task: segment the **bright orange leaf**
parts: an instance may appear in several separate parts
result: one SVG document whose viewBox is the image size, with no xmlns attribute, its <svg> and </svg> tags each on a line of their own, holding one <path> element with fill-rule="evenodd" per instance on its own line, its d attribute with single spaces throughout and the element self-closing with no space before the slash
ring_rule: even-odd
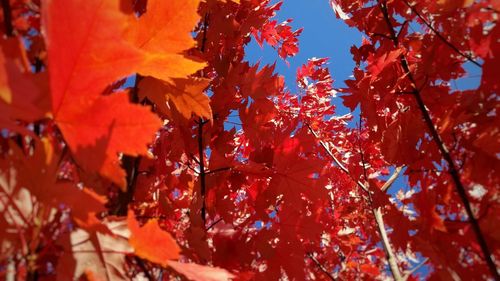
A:
<svg viewBox="0 0 500 281">
<path fill-rule="evenodd" d="M 48 109 L 45 105 L 43 100 L 47 92 L 47 82 L 45 74 L 34 74 L 30 73 L 26 56 L 22 48 L 21 43 L 16 37 L 1 41 L 0 64 L 0 112 L 3 112 L 0 116 L 0 127 L 15 130 L 21 130 L 21 127 L 16 125 L 15 120 L 21 119 L 29 122 L 43 118 Z"/>
<path fill-rule="evenodd" d="M 221 268 L 205 266 L 191 263 L 182 263 L 174 261 L 168 261 L 168 265 L 178 272 L 186 276 L 189 280 L 198 281 L 227 281 L 232 280 L 235 276 L 229 272 Z"/>
<path fill-rule="evenodd" d="M 146 154 L 146 144 L 151 142 L 153 134 L 161 125 L 161 121 L 146 109 L 130 104 L 124 96 L 100 97 L 102 91 L 110 84 L 119 79 L 137 72 L 167 80 L 173 77 L 184 77 L 201 68 L 204 64 L 187 59 L 182 53 L 195 45 L 190 33 L 199 17 L 196 13 L 199 0 L 183 1 L 149 1 L 149 12 L 138 19 L 124 8 L 120 0 L 102 1 L 97 0 L 83 1 L 73 1 L 52 0 L 45 2 L 43 15 L 47 37 L 49 70 L 52 95 L 52 109 L 54 117 L 77 160 L 86 170 L 97 172 L 125 189 L 125 173 L 120 167 L 117 155 L 121 152 L 131 155 Z M 177 13 L 180 10 L 188 11 L 183 13 Z"/>
<path fill-rule="evenodd" d="M 150 220 L 144 225 L 140 227 L 132 211 L 129 211 L 127 222 L 131 233 L 129 240 L 130 244 L 134 249 L 136 254 L 142 258 L 143 258 L 166 267 L 169 260 L 178 259 L 179 257 L 180 249 L 173 237 L 167 232 L 161 229 L 157 220 Z"/>
<path fill-rule="evenodd" d="M 160 111 L 166 115 L 169 110 L 166 103 L 170 101 L 185 118 L 189 119 L 192 113 L 205 118 L 210 119 L 212 115 L 209 103 L 210 101 L 207 95 L 203 92 L 210 82 L 206 79 L 174 79 L 172 83 L 166 83 L 160 80 L 151 77 L 147 77 L 142 79 L 139 85 L 139 94 L 141 98 L 146 97 L 157 105 Z"/>
</svg>

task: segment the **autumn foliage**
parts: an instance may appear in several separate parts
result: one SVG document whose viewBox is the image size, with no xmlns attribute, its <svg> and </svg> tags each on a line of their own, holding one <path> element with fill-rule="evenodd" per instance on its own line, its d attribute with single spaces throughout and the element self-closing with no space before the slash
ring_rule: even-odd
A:
<svg viewBox="0 0 500 281">
<path fill-rule="evenodd" d="M 497 269 L 500 265 L 500 99 L 500 47 L 500 1 L 329 0 L 333 15 L 365 34 L 360 45 L 351 48 L 355 69 L 342 87 L 334 85 L 327 58 L 312 58 L 297 69 L 295 93 L 285 86 L 283 77 L 275 73 L 275 66 L 245 61 L 245 47 L 251 40 L 274 47 L 277 59 L 285 60 L 298 54 L 301 30 L 290 20 L 280 23 L 274 18 L 282 3 L 268 0 L 2 0 L 0 75 L 0 280 L 351 280 L 500 280 Z M 453 86 L 455 82 L 479 73 L 480 84 L 470 89 Z M 341 103 L 353 113 L 337 115 L 335 104 Z"/>
</svg>

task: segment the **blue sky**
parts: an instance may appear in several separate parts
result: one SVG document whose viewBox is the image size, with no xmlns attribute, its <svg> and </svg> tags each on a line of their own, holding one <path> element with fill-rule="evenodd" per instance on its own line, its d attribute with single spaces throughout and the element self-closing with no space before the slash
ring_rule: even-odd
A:
<svg viewBox="0 0 500 281">
<path fill-rule="evenodd" d="M 303 27 L 304 29 L 299 38 L 299 53 L 294 57 L 288 59 L 289 66 L 279 58 L 276 51 L 264 43 L 262 49 L 253 38 L 246 50 L 246 59 L 253 64 L 260 61 L 262 65 L 276 63 L 276 72 L 284 76 L 287 88 L 294 92 L 298 92 L 295 80 L 296 70 L 310 58 L 315 57 L 326 57 L 330 59 L 329 68 L 336 88 L 344 86 L 344 80 L 348 80 L 355 65 L 350 50 L 352 46 L 361 44 L 362 35 L 357 29 L 348 27 L 346 23 L 336 17 L 335 13 L 330 6 L 328 0 L 284 0 L 281 10 L 277 14 L 276 19 L 280 22 L 293 18 L 291 25 L 293 30 Z M 349 109 L 345 108 L 340 97 L 335 97 L 331 102 L 337 106 L 336 112 L 340 115 L 348 113 Z M 407 191 L 406 179 L 400 177 L 394 184 L 390 191 L 391 194 L 402 188 Z M 429 269 L 425 266 L 417 271 L 425 276 Z M 353 123 L 359 122 L 357 116 L 358 112 L 354 112 L 355 117 Z M 263 227 L 260 221 L 258 226 Z"/>
<path fill-rule="evenodd" d="M 296 69 L 313 57 L 326 57 L 330 58 L 329 68 L 334 80 L 334 88 L 344 87 L 344 80 L 348 80 L 355 65 L 350 52 L 352 45 L 361 45 L 362 35 L 357 29 L 348 27 L 346 23 L 336 17 L 335 13 L 330 6 L 328 0 L 283 0 L 282 8 L 277 14 L 276 18 L 280 23 L 288 19 L 293 19 L 291 25 L 293 29 L 305 28 L 299 38 L 299 53 L 294 57 L 288 59 L 289 66 L 279 58 L 275 50 L 265 44 L 262 49 L 253 38 L 246 50 L 246 59 L 253 64 L 260 61 L 262 65 L 276 63 L 276 72 L 284 76 L 287 88 L 294 92 L 298 92 L 295 80 Z M 464 68 L 468 73 L 465 77 L 449 82 L 452 90 L 476 89 L 480 83 L 481 77 L 481 71 L 475 66 L 470 63 L 465 63 Z M 404 177 L 399 177 L 389 192 L 392 195 L 400 189 L 407 191 L 409 187 Z M 342 105 L 341 97 L 332 98 L 332 102 L 337 108 L 337 114 L 342 115 L 350 111 Z M 431 268 L 423 266 L 416 272 L 421 274 L 421 278 L 425 278 Z M 359 122 L 358 110 L 354 118 L 354 123 Z M 426 32 L 420 29 L 412 29 L 411 31 Z M 420 254 L 418 260 L 422 260 Z M 413 28 L 421 28 L 417 26 Z"/>
<path fill-rule="evenodd" d="M 284 76 L 287 87 L 293 92 L 297 92 L 295 80 L 296 69 L 313 57 L 330 57 L 330 63 L 329 67 L 334 81 L 334 86 L 338 88 L 344 86 L 344 80 L 349 78 L 355 65 L 350 52 L 351 45 L 361 45 L 362 35 L 357 29 L 348 27 L 346 23 L 336 17 L 334 12 L 330 6 L 328 0 L 285 0 L 276 17 L 279 23 L 289 19 L 293 19 L 291 25 L 293 29 L 305 28 L 299 38 L 299 53 L 294 57 L 288 59 L 290 66 L 280 59 L 274 49 L 265 44 L 262 49 L 253 38 L 246 50 L 246 59 L 253 64 L 259 61 L 263 64 L 272 64 L 276 62 L 276 72 Z M 473 65 L 466 63 L 465 67 L 470 76 L 451 82 L 451 88 L 456 89 L 468 89 L 477 88 L 480 81 L 480 71 Z M 332 102 L 336 105 L 338 114 L 344 114 L 349 111 L 341 105 L 341 98 L 335 98 Z"/>
<path fill-rule="evenodd" d="M 253 39 L 246 49 L 246 59 L 252 63 L 259 61 L 263 64 L 272 64 L 276 61 L 276 72 L 284 76 L 287 87 L 293 92 L 297 92 L 297 87 L 295 81 L 296 69 L 303 64 L 310 58 L 315 57 L 326 57 L 330 58 L 329 68 L 335 81 L 334 86 L 339 87 L 344 85 L 343 81 L 347 79 L 351 75 L 354 64 L 350 51 L 351 46 L 361 44 L 362 34 L 355 29 L 349 27 L 341 20 L 336 18 L 335 14 L 329 4 L 329 0 L 285 0 L 280 10 L 277 14 L 276 18 L 279 23 L 288 19 L 293 19 L 291 25 L 293 30 L 300 28 L 305 28 L 299 38 L 299 53 L 294 57 L 288 58 L 289 66 L 282 60 L 278 56 L 274 49 L 265 44 L 262 49 Z M 338 113 L 346 113 L 342 109 L 340 98 L 332 100 L 341 112 Z"/>
</svg>

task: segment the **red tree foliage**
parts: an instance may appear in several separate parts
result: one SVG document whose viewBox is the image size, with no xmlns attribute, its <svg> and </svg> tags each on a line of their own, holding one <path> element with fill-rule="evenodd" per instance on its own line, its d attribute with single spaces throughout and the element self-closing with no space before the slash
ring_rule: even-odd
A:
<svg viewBox="0 0 500 281">
<path fill-rule="evenodd" d="M 329 0 L 338 17 L 365 34 L 362 45 L 351 49 L 356 66 L 344 89 L 334 88 L 326 57 L 311 59 L 296 71 L 297 93 L 291 93 L 272 66 L 245 62 L 245 46 L 252 40 L 272 46 L 283 61 L 297 54 L 300 29 L 291 28 L 291 19 L 279 24 L 274 18 L 282 3 L 263 0 L 2 0 L 3 16 L 0 61 L 0 278 L 8 280 L 347 280 L 359 279 L 430 280 L 500 280 L 497 269 L 500 265 L 499 199 L 500 154 L 499 79 L 495 71 L 500 63 L 500 1 Z M 482 74 L 479 87 L 465 90 L 451 86 L 455 81 L 477 72 Z M 354 113 L 341 116 L 337 114 L 333 99 L 339 99 Z"/>
</svg>

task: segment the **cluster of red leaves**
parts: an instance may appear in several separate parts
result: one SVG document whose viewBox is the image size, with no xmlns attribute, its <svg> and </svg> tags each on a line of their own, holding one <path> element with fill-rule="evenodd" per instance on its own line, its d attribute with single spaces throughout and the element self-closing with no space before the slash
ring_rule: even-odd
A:
<svg viewBox="0 0 500 281">
<path fill-rule="evenodd" d="M 482 2 L 457 4 L 453 1 L 423 2 L 416 5 L 399 1 L 331 1 L 335 9 L 349 23 L 369 35 L 361 47 L 352 49 L 357 66 L 342 98 L 353 111 L 360 105 L 362 117 L 357 127 L 348 126 L 352 115 L 337 116 L 331 101 L 337 93 L 327 67 L 328 59 L 311 59 L 297 71 L 298 94 L 289 92 L 272 65 L 260 66 L 244 61 L 245 47 L 253 35 L 259 44 L 268 43 L 283 60 L 298 53 L 297 37 L 301 31 L 272 19 L 281 6 L 268 0 L 106 0 L 3 0 L 3 36 L 0 55 L 0 277 L 32 280 L 172 280 L 179 277 L 189 280 L 319 280 L 393 277 L 400 280 L 418 278 L 419 256 L 429 257 L 430 278 L 487 278 L 489 272 L 451 176 L 454 168 L 460 172 L 459 183 L 465 186 L 488 247 L 498 257 L 498 233 L 494 226 L 498 219 L 498 100 L 498 81 L 491 72 L 499 51 L 495 19 L 499 8 Z M 480 58 L 484 61 L 482 81 L 478 90 L 450 90 L 449 81 L 464 76 L 463 62 Z M 411 188 L 391 197 L 388 189 L 402 169 Z M 431 120 L 423 120 L 418 96 Z M 432 31 L 423 21 L 432 14 Z M 409 25 L 420 25 L 422 30 L 410 32 Z M 429 130 L 428 123 L 434 124 L 438 139 Z"/>
<path fill-rule="evenodd" d="M 387 224 L 394 229 L 393 242 L 397 250 L 413 249 L 428 257 L 432 266 L 433 278 L 444 280 L 459 278 L 466 279 L 499 278 L 497 273 L 500 235 L 494 229 L 499 220 L 499 191 L 500 147 L 499 136 L 500 124 L 498 92 L 499 75 L 491 69 L 497 68 L 500 55 L 498 16 L 499 1 L 344 1 L 331 1 L 339 16 L 368 36 L 360 47 L 353 47 L 351 51 L 357 64 L 353 79 L 347 81 L 343 103 L 353 110 L 359 106 L 369 132 L 368 141 L 380 144 L 380 151 L 384 159 L 393 165 L 404 165 L 412 194 L 397 194 L 402 208 L 409 208 L 417 214 L 404 226 L 400 220 L 386 219 Z M 481 79 L 477 88 L 464 90 L 453 86 L 457 80 L 470 79 L 479 72 Z M 412 238 L 403 234 L 413 229 Z"/>
</svg>

